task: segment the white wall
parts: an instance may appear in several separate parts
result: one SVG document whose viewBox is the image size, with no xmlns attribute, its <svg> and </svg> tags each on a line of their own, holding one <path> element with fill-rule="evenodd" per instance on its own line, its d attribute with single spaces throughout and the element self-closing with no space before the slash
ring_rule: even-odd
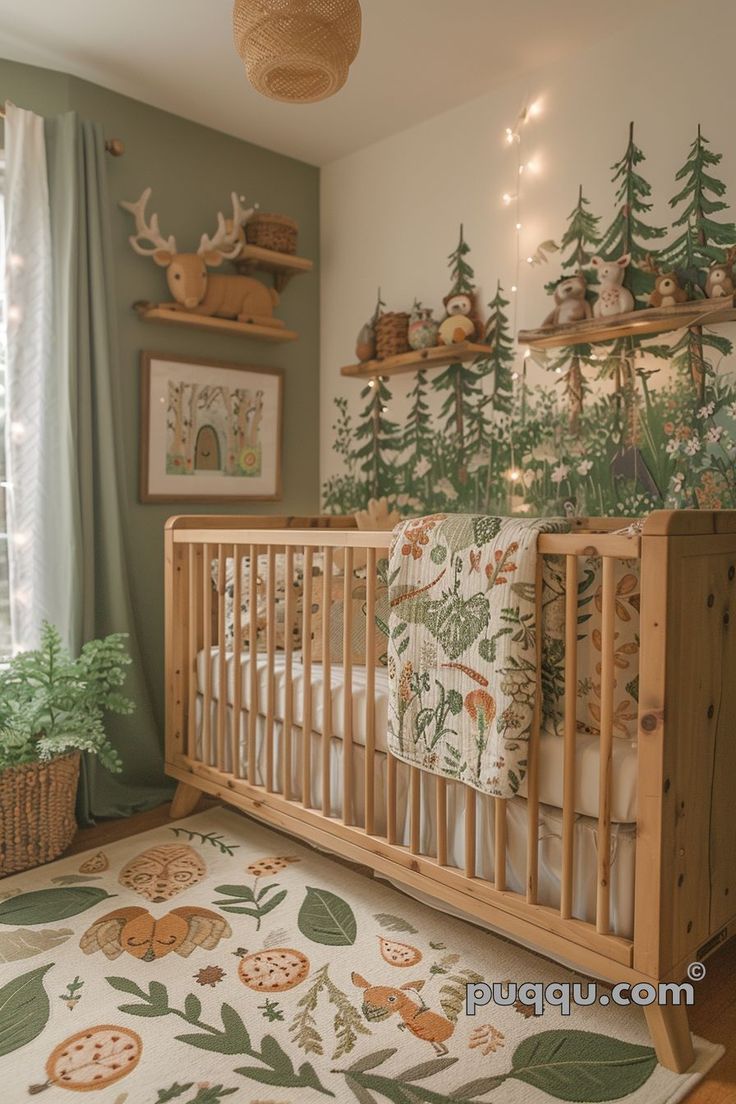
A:
<svg viewBox="0 0 736 1104">
<path fill-rule="evenodd" d="M 674 0 L 664 14 L 650 16 L 642 3 L 642 18 L 570 65 L 550 69 L 326 166 L 322 172 L 321 459 L 323 479 L 340 467 L 331 450 L 334 395 L 345 394 L 356 412 L 360 384 L 340 377 L 339 366 L 353 361 L 356 332 L 372 311 L 379 283 L 389 309 L 409 309 L 415 296 L 439 309 L 449 286 L 446 257 L 456 243 L 459 224 L 462 220 L 484 303 L 492 296 L 499 277 L 507 292 L 516 278 L 514 215 L 501 203 L 502 192 L 515 190 L 515 156 L 503 139 L 523 103 L 539 98 L 544 110 L 524 131 L 525 158 L 539 159 L 540 173 L 524 179 L 521 245 L 523 257 L 546 238 L 560 238 L 581 182 L 603 229 L 615 213 L 609 167 L 624 154 L 630 119 L 636 122 L 636 139 L 647 158 L 642 170 L 654 189 L 651 222 L 669 224 L 668 199 L 676 192 L 674 174 L 684 161 L 699 122 L 715 150 L 725 154 L 717 174 L 729 184 L 729 199 L 736 207 L 736 137 L 732 101 L 733 44 L 736 39 L 736 4 L 731 0 L 710 0 L 706 8 L 684 0 Z M 518 327 L 539 325 L 550 307 L 542 285 L 560 273 L 554 259 L 542 269 L 521 265 L 518 297 Z M 394 417 L 401 418 L 402 397 L 414 377 L 396 378 Z"/>
</svg>

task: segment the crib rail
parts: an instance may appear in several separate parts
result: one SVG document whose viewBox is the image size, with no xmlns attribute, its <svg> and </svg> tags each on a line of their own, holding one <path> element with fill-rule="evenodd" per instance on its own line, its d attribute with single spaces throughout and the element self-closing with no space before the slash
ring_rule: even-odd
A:
<svg viewBox="0 0 736 1104">
<path fill-rule="evenodd" d="M 342 529 L 266 528 L 268 519 L 249 519 L 240 527 L 200 518 L 169 529 L 167 551 L 167 767 L 176 778 L 195 775 L 200 788 L 225 796 L 270 822 L 371 866 L 497 925 L 501 929 L 563 956 L 574 945 L 578 962 L 604 974 L 606 963 L 616 963 L 616 977 L 623 980 L 632 962 L 632 940 L 611 933 L 611 803 L 615 668 L 616 562 L 640 557 L 640 538 L 616 532 L 577 532 L 541 536 L 537 570 L 537 625 L 541 624 L 543 556 L 563 556 L 566 583 L 565 630 L 564 762 L 559 907 L 540 903 L 539 872 L 540 838 L 539 757 L 542 709 L 539 685 L 529 749 L 526 797 L 528 822 L 525 883 L 521 892 L 509 889 L 508 802 L 494 798 L 492 876 L 483 876 L 489 862 L 476 791 L 453 780 L 431 779 L 419 767 L 403 765 L 380 744 L 376 705 L 377 643 L 376 618 L 391 534 Z M 600 681 L 601 698 L 596 907 L 594 924 L 574 915 L 578 645 L 578 563 L 589 556 L 602 560 Z M 332 672 L 342 666 L 343 701 L 333 701 Z M 449 808 L 464 807 L 461 845 Z M 365 690 L 359 711 L 353 696 L 358 667 Z M 357 723 L 363 732 L 359 743 L 354 737 Z"/>
</svg>

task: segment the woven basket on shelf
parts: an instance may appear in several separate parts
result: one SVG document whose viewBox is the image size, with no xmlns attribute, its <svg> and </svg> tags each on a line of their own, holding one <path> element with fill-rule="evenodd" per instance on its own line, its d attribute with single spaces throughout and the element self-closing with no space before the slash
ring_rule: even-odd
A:
<svg viewBox="0 0 736 1104">
<path fill-rule="evenodd" d="M 376 347 L 376 355 L 378 359 L 384 359 L 407 352 L 410 348 L 408 341 L 409 314 L 404 312 L 389 312 L 381 315 L 375 323 Z"/>
<path fill-rule="evenodd" d="M 361 34 L 361 10 L 358 0 L 234 0 L 233 27 L 236 48 L 245 65 L 248 78 L 255 89 L 265 96 L 285 102 L 306 103 L 322 100 L 336 93 L 345 84 L 351 64 L 358 52 Z"/>
<path fill-rule="evenodd" d="M 0 877 L 54 860 L 63 853 L 72 841 L 77 827 L 74 813 L 80 765 L 80 752 L 73 752 L 46 762 L 36 762 L 8 768 L 0 772 Z"/>
<path fill-rule="evenodd" d="M 292 255 L 297 252 L 298 232 L 298 224 L 296 220 L 284 215 L 258 212 L 250 218 L 245 227 L 246 239 L 248 243 L 259 247 Z"/>
</svg>

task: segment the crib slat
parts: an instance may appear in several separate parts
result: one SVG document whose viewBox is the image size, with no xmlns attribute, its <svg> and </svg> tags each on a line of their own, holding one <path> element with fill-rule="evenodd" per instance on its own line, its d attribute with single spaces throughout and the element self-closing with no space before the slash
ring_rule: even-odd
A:
<svg viewBox="0 0 736 1104">
<path fill-rule="evenodd" d="M 252 784 L 256 784 L 257 775 L 256 752 L 256 741 L 258 709 L 258 563 L 257 546 L 252 543 L 249 547 L 249 636 L 248 645 L 249 667 L 249 697 L 247 751 L 248 780 Z"/>
<path fill-rule="evenodd" d="M 366 665 L 365 726 L 364 782 L 365 788 L 365 829 L 367 834 L 372 835 L 375 831 L 375 667 L 376 663 L 375 642 L 376 572 L 376 550 L 372 548 L 367 550 L 366 607 L 366 639 L 365 643 Z"/>
<path fill-rule="evenodd" d="M 421 772 L 419 768 L 412 766 L 410 780 L 410 849 L 413 854 L 418 854 L 420 850 L 420 829 L 421 807 Z"/>
<path fill-rule="evenodd" d="M 435 780 L 436 786 L 436 805 L 437 859 L 438 865 L 447 866 L 447 780 L 443 777 L 437 776 Z"/>
<path fill-rule="evenodd" d="M 324 546 L 322 641 L 322 662 L 323 684 L 322 704 L 323 708 L 321 769 L 322 812 L 324 816 L 329 817 L 331 813 L 331 788 L 330 781 L 332 725 L 331 635 L 332 591 L 332 581 L 334 552 L 332 546 Z"/>
<path fill-rule="evenodd" d="M 505 799 L 495 798 L 494 803 L 495 832 L 494 847 L 494 886 L 497 891 L 506 891 L 506 859 L 507 837 L 507 803 Z"/>
<path fill-rule="evenodd" d="M 285 585 L 284 642 L 285 662 L 284 685 L 284 706 L 282 740 L 282 792 L 285 800 L 291 800 L 292 742 L 293 710 L 293 629 L 295 610 L 294 546 L 287 546 L 285 553 Z"/>
<path fill-rule="evenodd" d="M 397 840 L 397 760 L 389 751 L 386 756 L 387 782 L 387 839 L 390 844 L 395 844 Z"/>
<path fill-rule="evenodd" d="M 343 758 L 343 820 L 345 824 L 353 824 L 353 760 L 352 705 L 353 693 L 352 670 L 352 639 L 353 625 L 352 608 L 353 570 L 354 556 L 352 548 L 347 548 L 344 555 L 343 636 L 343 742 L 342 750 Z"/>
<path fill-rule="evenodd" d="M 466 785 L 465 788 L 464 849 L 465 873 L 468 878 L 475 878 L 476 874 L 476 790 Z"/>
<path fill-rule="evenodd" d="M 205 655 L 204 686 L 202 709 L 202 761 L 207 764 L 211 764 L 212 661 L 212 593 L 213 585 L 211 575 L 211 567 L 213 556 L 213 546 L 207 543 L 204 546 L 204 562 L 202 576 L 202 595 L 204 651 Z"/>
<path fill-rule="evenodd" d="M 604 556 L 602 575 L 601 661 L 601 708 L 599 768 L 599 796 L 596 925 L 597 931 L 604 934 L 610 932 L 610 861 L 611 839 L 611 785 L 615 671 L 615 559 Z"/>
<path fill-rule="evenodd" d="M 243 672 L 241 664 L 242 660 L 242 583 L 243 555 L 241 546 L 235 545 L 233 551 L 233 663 L 234 676 L 231 743 L 232 773 L 238 778 L 242 777 L 241 766 L 242 750 L 240 744 L 242 713 L 242 686 Z"/>
<path fill-rule="evenodd" d="M 198 579 L 201 562 L 201 552 L 196 544 L 190 544 L 188 552 L 188 704 L 187 749 L 188 757 L 196 758 L 196 741 L 197 725 L 196 721 L 197 689 L 198 620 L 199 604 L 197 596 Z"/>
<path fill-rule="evenodd" d="M 302 649 L 303 688 L 302 749 L 302 803 L 306 809 L 311 806 L 311 760 L 313 700 L 312 687 L 312 614 L 313 592 L 313 569 L 314 551 L 312 545 L 304 548 L 304 581 L 303 604 Z"/>
<path fill-rule="evenodd" d="M 536 905 L 538 893 L 539 807 L 538 758 L 542 710 L 542 688 L 541 679 L 542 657 L 542 626 L 543 562 L 542 553 L 538 553 L 536 558 L 535 579 L 535 637 L 536 667 L 537 671 L 532 724 L 528 750 L 527 796 L 528 824 L 527 829 L 527 889 L 526 898 L 528 903 Z"/>
<path fill-rule="evenodd" d="M 274 739 L 275 691 L 276 606 L 275 602 L 276 582 L 276 556 L 274 546 L 269 545 L 267 556 L 266 632 L 267 638 L 266 646 L 267 654 L 266 674 L 267 679 L 266 730 L 266 759 L 265 784 L 267 792 L 274 792 Z"/>
<path fill-rule="evenodd" d="M 218 638 L 218 676 L 217 731 L 217 742 L 216 765 L 220 770 L 224 769 L 224 759 L 226 732 L 227 700 L 226 620 L 225 614 L 226 604 L 226 584 L 227 546 L 220 544 L 218 548 L 218 591 L 217 614 Z"/>
<path fill-rule="evenodd" d="M 578 557 L 570 554 L 566 559 L 565 644 L 564 746 L 562 829 L 562 857 L 560 914 L 565 919 L 572 917 L 576 771 L 577 647 L 578 587 Z"/>
</svg>

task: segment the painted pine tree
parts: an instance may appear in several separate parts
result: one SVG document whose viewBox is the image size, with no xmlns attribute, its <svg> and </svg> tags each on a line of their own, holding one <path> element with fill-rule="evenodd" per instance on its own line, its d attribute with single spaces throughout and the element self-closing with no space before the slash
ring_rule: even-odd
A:
<svg viewBox="0 0 736 1104">
<path fill-rule="evenodd" d="M 665 228 L 651 225 L 644 217 L 652 210 L 651 187 L 638 169 L 646 157 L 635 143 L 634 122 L 630 123 L 628 143 L 623 157 L 612 166 L 612 182 L 616 188 L 615 197 L 617 208 L 613 221 L 602 235 L 598 250 L 607 260 L 615 259 L 630 253 L 631 261 L 626 271 L 624 285 L 629 288 L 638 304 L 638 298 L 651 290 L 652 278 L 639 267 L 653 249 L 652 243 L 660 241 L 666 234 Z M 626 337 L 614 342 L 604 361 L 602 376 L 613 378 L 616 398 L 622 413 L 622 442 L 628 446 L 633 444 L 637 436 L 637 420 L 638 400 L 636 384 L 635 357 L 640 344 L 638 338 Z M 651 347 L 648 351 L 655 355 L 663 355 L 662 347 Z"/>
<path fill-rule="evenodd" d="M 433 387 L 439 393 L 447 392 L 440 410 L 440 417 L 443 421 L 444 430 L 455 453 L 455 468 L 461 485 L 467 481 L 466 461 L 468 454 L 468 423 L 473 420 L 478 401 L 482 398 L 481 381 L 485 373 L 482 362 L 464 363 L 456 362 L 449 365 L 434 378 Z M 466 259 L 471 250 L 464 238 L 464 229 L 461 223 L 458 244 L 448 257 L 452 282 L 451 294 L 475 294 L 474 270 Z"/>
<path fill-rule="evenodd" d="M 712 173 L 722 161 L 722 154 L 713 152 L 699 125 L 685 162 L 674 178 L 682 187 L 669 201 L 670 207 L 679 212 L 672 225 L 681 232 L 663 252 L 662 257 L 670 267 L 687 271 L 687 291 L 692 298 L 704 296 L 703 289 L 694 277 L 695 272 L 723 259 L 725 249 L 736 242 L 736 227 L 732 221 L 719 221 L 714 216 L 729 209 L 725 199 L 726 185 Z M 732 344 L 725 336 L 704 331 L 701 325 L 687 329 L 670 352 L 673 366 L 693 383 L 699 403 L 704 399 L 707 376 L 713 371 L 712 364 L 707 358 L 707 350 L 723 355 L 731 354 Z"/>
<path fill-rule="evenodd" d="M 491 353 L 480 362 L 481 376 L 487 378 L 490 384 L 490 391 L 477 400 L 473 419 L 469 451 L 476 455 L 480 452 L 487 457 L 487 464 L 478 469 L 477 508 L 489 509 L 493 497 L 499 498 L 497 483 L 502 478 L 501 473 L 508 466 L 509 442 L 498 430 L 498 416 L 510 415 L 513 403 L 513 369 L 515 358 L 514 343 L 506 310 L 509 305 L 499 279 L 494 297 L 488 304 L 488 317 L 483 341 L 491 348 Z"/>
<path fill-rule="evenodd" d="M 662 239 L 666 233 L 665 228 L 650 225 L 644 218 L 652 209 L 651 186 L 637 170 L 646 157 L 634 141 L 634 122 L 629 127 L 629 138 L 626 150 L 622 158 L 612 166 L 612 182 L 616 188 L 615 198 L 617 209 L 614 219 L 601 237 L 598 251 L 608 260 L 616 259 L 627 253 L 631 255 L 631 262 L 625 276 L 624 283 L 636 298 L 649 291 L 652 285 L 651 277 L 638 267 L 652 250 L 651 243 Z"/>
<path fill-rule="evenodd" d="M 392 396 L 382 376 L 371 381 L 361 392 L 360 397 L 368 400 L 361 414 L 358 427 L 355 434 L 357 446 L 354 457 L 365 477 L 369 497 L 379 497 L 391 493 L 395 486 L 393 459 L 401 448 L 401 436 L 398 424 L 387 417 Z"/>
<path fill-rule="evenodd" d="M 567 226 L 561 241 L 561 250 L 563 257 L 561 264 L 563 271 L 583 272 L 588 282 L 592 281 L 591 271 L 587 268 L 600 243 L 598 232 L 599 217 L 594 215 L 589 209 L 590 205 L 580 184 L 576 204 L 568 217 Z M 578 434 L 586 389 L 583 366 L 590 367 L 592 350 L 589 344 L 580 345 L 564 347 L 550 364 L 550 368 L 563 377 L 569 410 L 569 428 L 571 433 Z M 547 292 L 554 291 L 555 283 L 547 284 Z"/>
<path fill-rule="evenodd" d="M 434 450 L 435 438 L 431 425 L 430 405 L 427 398 L 428 386 L 426 372 L 422 370 L 416 373 L 413 386 L 408 396 L 410 406 L 402 439 L 401 452 L 405 454 L 404 465 L 409 473 L 414 472 L 416 468 L 423 460 L 430 461 Z"/>
</svg>

